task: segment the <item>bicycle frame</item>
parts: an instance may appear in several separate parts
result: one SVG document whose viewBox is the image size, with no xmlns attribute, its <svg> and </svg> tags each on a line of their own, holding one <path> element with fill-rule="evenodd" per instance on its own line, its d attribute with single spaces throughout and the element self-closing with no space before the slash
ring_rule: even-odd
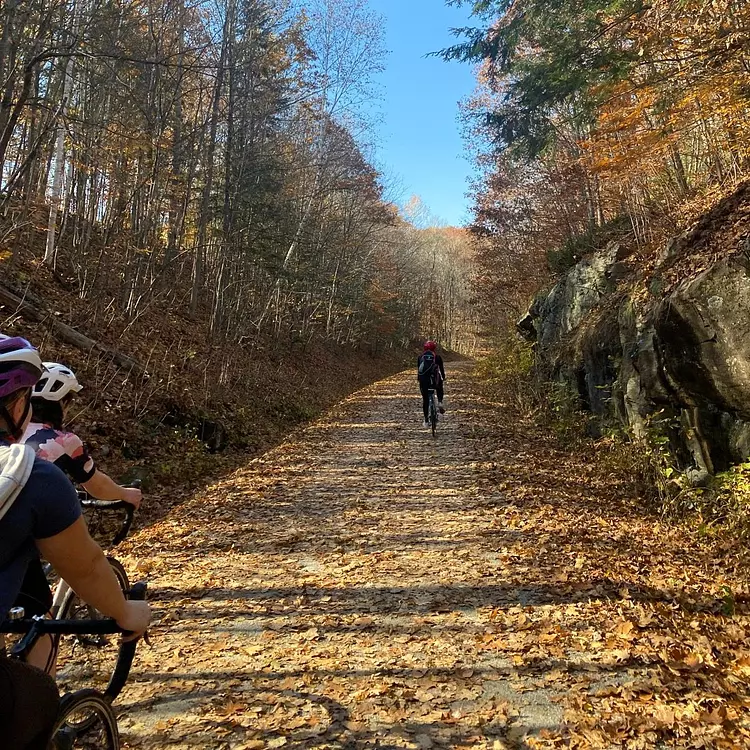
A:
<svg viewBox="0 0 750 750">
<path fill-rule="evenodd" d="M 50 609 L 50 613 L 53 618 L 56 618 L 68 593 L 72 589 L 67 582 L 62 579 L 60 579 L 55 587 L 53 597 L 52 605 Z"/>
</svg>

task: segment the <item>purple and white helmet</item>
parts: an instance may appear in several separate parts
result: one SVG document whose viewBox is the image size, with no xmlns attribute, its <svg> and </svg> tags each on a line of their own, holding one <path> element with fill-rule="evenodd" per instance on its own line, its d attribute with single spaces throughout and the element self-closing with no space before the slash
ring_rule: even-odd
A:
<svg viewBox="0 0 750 750">
<path fill-rule="evenodd" d="M 0 400 L 19 390 L 33 387 L 43 373 L 44 369 L 39 353 L 28 341 L 20 337 L 11 337 L 0 335 Z"/>
</svg>

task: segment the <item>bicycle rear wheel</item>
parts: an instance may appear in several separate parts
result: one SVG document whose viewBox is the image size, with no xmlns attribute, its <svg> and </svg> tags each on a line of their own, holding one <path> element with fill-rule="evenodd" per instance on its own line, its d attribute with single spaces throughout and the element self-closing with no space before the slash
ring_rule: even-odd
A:
<svg viewBox="0 0 750 750">
<path fill-rule="evenodd" d="M 120 750 L 119 732 L 115 715 L 107 698 L 101 693 L 91 688 L 64 695 L 62 699 L 57 721 L 53 735 L 53 749 L 58 750 Z"/>
<path fill-rule="evenodd" d="M 85 687 L 94 688 L 102 693 L 108 700 L 113 701 L 120 693 L 125 681 L 120 676 L 123 671 L 121 663 L 127 663 L 126 679 L 135 649 L 135 643 L 122 643 L 120 634 L 90 635 L 64 636 L 60 638 L 57 662 L 57 680 L 62 692 L 71 692 Z M 103 615 L 79 598 L 71 589 L 64 599 L 57 619 L 86 620 L 102 619 Z M 107 557 L 123 591 L 129 591 L 130 585 L 127 574 L 122 565 L 115 558 Z"/>
</svg>

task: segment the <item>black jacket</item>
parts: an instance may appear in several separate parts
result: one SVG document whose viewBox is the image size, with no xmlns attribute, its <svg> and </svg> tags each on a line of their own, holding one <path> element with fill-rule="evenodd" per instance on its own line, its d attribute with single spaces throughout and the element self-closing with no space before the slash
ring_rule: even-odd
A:
<svg viewBox="0 0 750 750">
<path fill-rule="evenodd" d="M 444 364 L 442 358 L 439 354 L 436 354 L 436 358 L 437 370 L 439 371 L 441 379 L 445 380 L 445 375 Z M 422 362 L 423 354 L 418 357 L 417 364 L 418 375 L 418 379 L 425 377 L 432 379 L 434 375 L 433 371 L 426 376 L 419 375 L 419 369 Z"/>
</svg>

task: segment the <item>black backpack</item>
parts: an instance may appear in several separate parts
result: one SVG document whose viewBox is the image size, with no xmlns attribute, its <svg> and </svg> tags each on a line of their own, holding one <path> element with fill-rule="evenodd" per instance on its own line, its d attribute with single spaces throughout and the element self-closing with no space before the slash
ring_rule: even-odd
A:
<svg viewBox="0 0 750 750">
<path fill-rule="evenodd" d="M 418 377 L 421 379 L 434 378 L 437 365 L 437 360 L 435 352 L 428 350 L 421 355 L 418 368 Z"/>
</svg>

